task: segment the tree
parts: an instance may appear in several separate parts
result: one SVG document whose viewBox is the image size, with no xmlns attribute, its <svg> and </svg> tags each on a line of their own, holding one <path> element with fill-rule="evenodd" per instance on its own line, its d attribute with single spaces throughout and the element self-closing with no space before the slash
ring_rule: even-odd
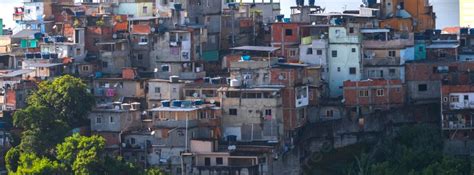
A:
<svg viewBox="0 0 474 175">
<path fill-rule="evenodd" d="M 61 142 L 66 135 L 68 130 L 70 129 L 65 122 L 57 118 L 52 112 L 49 108 L 42 106 L 29 106 L 26 108 L 15 112 L 13 124 L 17 127 L 25 129 L 21 136 L 20 148 L 27 152 L 34 152 L 40 155 L 44 155 L 49 153 L 54 147 L 57 143 Z"/>
<path fill-rule="evenodd" d="M 77 127 L 88 123 L 87 116 L 88 113 L 95 104 L 95 98 L 87 90 L 87 86 L 78 78 L 68 75 L 64 75 L 64 76 L 57 78 L 52 81 L 44 81 L 39 84 L 38 90 L 28 97 L 28 104 L 31 106 L 43 106 L 51 110 L 55 117 L 67 123 L 71 127 Z"/>
<path fill-rule="evenodd" d="M 73 136 L 67 137 L 63 143 L 57 145 L 57 159 L 62 163 L 66 165 L 67 169 L 71 171 L 75 174 L 96 174 L 97 171 L 100 170 L 102 163 L 100 155 L 104 150 L 105 146 L 105 141 L 102 137 L 98 136 L 85 137 L 78 134 L 74 134 Z"/>
<path fill-rule="evenodd" d="M 38 157 L 36 154 L 32 153 L 27 153 L 23 152 L 20 157 L 18 164 L 18 166 L 17 171 L 13 172 L 14 171 L 9 171 L 9 174 L 16 175 L 14 174 L 21 175 L 27 174 L 30 175 L 54 175 L 65 174 L 66 170 L 65 172 L 64 166 L 55 161 L 52 161 L 47 158 L 42 157 L 42 158 Z"/>
<path fill-rule="evenodd" d="M 16 172 L 18 167 L 18 163 L 20 159 L 21 152 L 20 151 L 17 147 L 13 147 L 6 153 L 5 157 L 5 161 L 6 167 L 8 172 Z"/>
</svg>

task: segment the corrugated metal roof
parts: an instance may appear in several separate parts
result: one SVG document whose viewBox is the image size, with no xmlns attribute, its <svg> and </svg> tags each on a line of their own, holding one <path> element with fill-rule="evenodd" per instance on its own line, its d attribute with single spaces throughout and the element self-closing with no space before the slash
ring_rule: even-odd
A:
<svg viewBox="0 0 474 175">
<path fill-rule="evenodd" d="M 25 74 L 29 73 L 34 71 L 35 70 L 27 69 L 22 69 L 20 70 L 16 70 L 3 75 L 0 75 L 0 77 L 6 77 L 6 78 L 19 76 Z"/>
</svg>

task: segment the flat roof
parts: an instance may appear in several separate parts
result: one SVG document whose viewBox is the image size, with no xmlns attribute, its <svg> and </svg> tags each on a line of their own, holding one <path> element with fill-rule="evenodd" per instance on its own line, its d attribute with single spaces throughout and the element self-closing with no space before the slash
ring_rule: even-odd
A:
<svg viewBox="0 0 474 175">
<path fill-rule="evenodd" d="M 428 49 L 436 49 L 451 48 L 458 48 L 459 46 L 459 44 L 457 43 L 434 43 L 425 47 Z"/>
<path fill-rule="evenodd" d="M 128 21 L 141 20 L 146 20 L 157 19 L 161 17 L 153 16 L 146 16 L 144 17 L 139 17 L 127 18 Z"/>
<path fill-rule="evenodd" d="M 27 69 L 19 69 L 21 70 L 16 70 L 8 73 L 6 74 L 0 75 L 0 77 L 6 77 L 6 78 L 19 76 L 25 74 L 33 72 L 35 70 Z"/>
<path fill-rule="evenodd" d="M 375 16 L 362 15 L 360 14 L 350 14 L 337 12 L 333 12 L 331 13 L 326 13 L 314 14 L 310 14 L 308 15 L 315 16 L 348 16 L 357 17 L 361 17 L 370 18 Z"/>
<path fill-rule="evenodd" d="M 386 33 L 390 32 L 390 29 L 361 29 L 361 33 Z"/>
<path fill-rule="evenodd" d="M 237 47 L 229 48 L 232 50 L 236 50 L 253 51 L 258 51 L 269 52 L 273 52 L 280 49 L 279 47 L 260 46 L 241 46 Z"/>
<path fill-rule="evenodd" d="M 39 31 L 41 30 L 31 29 L 25 29 L 23 30 L 22 30 L 18 32 L 11 36 L 11 38 L 25 38 L 32 39 L 34 38 L 34 34 L 41 32 Z"/>
<path fill-rule="evenodd" d="M 43 67 L 47 68 L 56 66 L 63 65 L 63 63 L 34 63 L 26 66 L 29 67 L 34 67 L 38 68 L 39 67 Z"/>
</svg>

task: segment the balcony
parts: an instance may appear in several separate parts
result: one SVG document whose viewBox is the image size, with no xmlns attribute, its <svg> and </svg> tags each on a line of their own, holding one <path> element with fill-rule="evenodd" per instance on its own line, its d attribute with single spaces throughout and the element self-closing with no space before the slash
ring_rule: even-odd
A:
<svg viewBox="0 0 474 175">
<path fill-rule="evenodd" d="M 401 64 L 400 59 L 400 57 L 371 57 L 367 58 L 364 58 L 363 61 L 364 66 L 382 66 L 395 65 L 399 65 Z"/>
<path fill-rule="evenodd" d="M 472 120 L 468 120 L 470 121 L 443 121 L 442 126 L 442 128 L 446 130 L 459 129 L 474 129 L 474 124 Z"/>
<path fill-rule="evenodd" d="M 350 44 L 356 44 L 361 42 L 362 38 L 362 37 L 358 35 L 348 36 L 340 36 L 336 34 L 335 36 L 330 36 L 329 42 L 332 43 Z"/>
</svg>

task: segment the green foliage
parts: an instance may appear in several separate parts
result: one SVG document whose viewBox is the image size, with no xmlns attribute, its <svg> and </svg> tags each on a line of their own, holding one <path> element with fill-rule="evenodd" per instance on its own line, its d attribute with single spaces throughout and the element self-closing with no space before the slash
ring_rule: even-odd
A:
<svg viewBox="0 0 474 175">
<path fill-rule="evenodd" d="M 16 175 L 14 174 L 21 175 L 27 174 L 30 175 L 46 175 L 61 174 L 65 174 L 66 171 L 62 165 L 55 161 L 52 161 L 47 158 L 42 157 L 42 158 L 38 157 L 36 154 L 32 153 L 22 153 L 19 160 L 18 164 L 19 164 L 16 172 L 14 172 L 10 171 L 9 174 Z"/>
<path fill-rule="evenodd" d="M 100 155 L 104 150 L 105 146 L 105 141 L 102 137 L 98 136 L 85 137 L 78 134 L 74 134 L 74 135 L 65 139 L 65 141 L 57 146 L 57 159 L 61 162 L 65 164 L 68 170 L 70 170 L 76 174 L 97 174 L 93 172 L 95 172 L 101 164 L 101 160 Z"/>
<path fill-rule="evenodd" d="M 52 81 L 44 81 L 39 84 L 38 90 L 31 95 L 28 99 L 28 104 L 31 106 L 43 106 L 51 110 L 52 114 L 56 117 L 56 119 L 64 121 L 69 126 L 74 128 L 88 123 L 87 116 L 88 113 L 95 103 L 93 95 L 87 92 L 87 86 L 78 78 L 68 75 L 64 75 L 64 76 L 57 78 Z"/>
<path fill-rule="evenodd" d="M 6 153 L 5 157 L 5 161 L 6 167 L 9 172 L 15 172 L 17 171 L 18 163 L 20 159 L 21 152 L 20 151 L 17 147 L 13 147 Z"/>
<path fill-rule="evenodd" d="M 420 124 L 420 125 L 401 127 L 397 136 L 391 138 L 387 138 L 381 141 L 369 154 L 363 153 L 356 158 L 348 174 L 367 175 L 396 175 L 400 174 L 417 175 L 427 175 L 440 174 L 444 175 L 459 174 L 467 174 L 470 167 L 466 162 L 460 159 L 446 156 L 443 155 L 443 144 L 441 132 L 434 126 Z M 373 158 L 369 155 L 374 154 Z"/>
<path fill-rule="evenodd" d="M 163 173 L 160 169 L 156 168 L 151 168 L 153 169 L 146 169 L 145 171 L 145 175 L 165 175 L 165 173 Z"/>
</svg>

